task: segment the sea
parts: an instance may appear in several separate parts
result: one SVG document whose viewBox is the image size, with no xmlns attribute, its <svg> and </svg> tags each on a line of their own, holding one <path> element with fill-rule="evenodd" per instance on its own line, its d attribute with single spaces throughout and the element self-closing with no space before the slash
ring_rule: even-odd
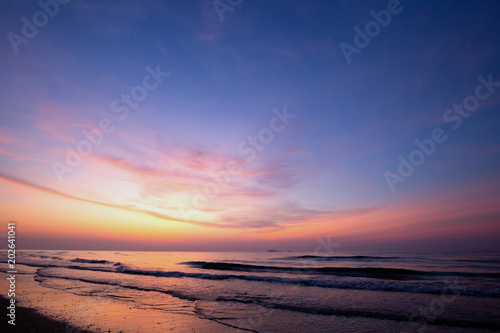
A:
<svg viewBox="0 0 500 333">
<path fill-rule="evenodd" d="M 485 332 L 500 331 L 500 252 L 454 252 L 438 253 L 410 252 L 338 252 L 325 254 L 294 252 L 146 252 L 25 250 L 17 253 L 16 266 L 32 274 L 41 286 L 69 293 L 102 299 L 111 299 L 145 309 L 165 313 L 185 313 L 231 328 L 236 332 Z M 3 252 L 1 262 L 7 261 Z"/>
</svg>

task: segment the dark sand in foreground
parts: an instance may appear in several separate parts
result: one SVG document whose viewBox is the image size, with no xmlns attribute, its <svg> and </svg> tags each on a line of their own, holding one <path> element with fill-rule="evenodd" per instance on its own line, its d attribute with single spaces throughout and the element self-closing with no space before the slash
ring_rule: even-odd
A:
<svg viewBox="0 0 500 333">
<path fill-rule="evenodd" d="M 66 333 L 73 328 L 66 323 L 58 321 L 38 313 L 35 309 L 27 308 L 16 305 L 16 313 L 15 326 L 7 323 L 9 319 L 8 317 L 2 318 L 2 322 L 0 325 L 2 332 L 29 332 L 38 333 L 36 332 L 44 333 L 51 332 Z M 9 305 L 9 300 L 0 295 L 0 307 L 5 310 Z M 75 327 L 74 330 L 83 333 L 92 333 L 92 331 L 84 330 L 79 330 Z"/>
</svg>

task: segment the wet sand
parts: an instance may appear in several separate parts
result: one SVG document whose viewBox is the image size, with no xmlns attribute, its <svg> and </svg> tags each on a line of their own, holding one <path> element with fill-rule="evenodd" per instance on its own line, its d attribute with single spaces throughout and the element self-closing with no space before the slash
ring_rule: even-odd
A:
<svg viewBox="0 0 500 333">
<path fill-rule="evenodd" d="M 61 332 L 68 333 L 93 332 L 97 333 L 104 332 L 118 333 L 123 332 L 214 332 L 235 332 L 235 328 L 204 319 L 182 310 L 174 313 L 152 309 L 140 309 L 122 301 L 118 294 L 114 299 L 74 294 L 60 290 L 44 287 L 36 280 L 32 271 L 16 275 L 16 326 L 8 325 L 7 308 L 8 302 L 6 298 L 8 287 L 6 273 L 0 272 L 1 314 L 0 332 Z"/>
</svg>

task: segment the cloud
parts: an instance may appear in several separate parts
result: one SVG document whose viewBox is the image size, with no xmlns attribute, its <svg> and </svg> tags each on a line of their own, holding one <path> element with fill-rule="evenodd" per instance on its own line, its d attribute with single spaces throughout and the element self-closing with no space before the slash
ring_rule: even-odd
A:
<svg viewBox="0 0 500 333">
<path fill-rule="evenodd" d="M 319 223 L 328 223 L 343 218 L 353 217 L 371 213 L 377 210 L 377 207 L 359 208 L 355 209 L 327 210 L 321 210 L 302 207 L 298 204 L 290 202 L 283 202 L 278 204 L 271 204 L 257 209 L 241 210 L 231 212 L 223 214 L 223 221 L 242 226 L 246 225 L 261 228 L 269 228 L 273 231 L 281 230 L 293 225 L 303 225 Z"/>
<path fill-rule="evenodd" d="M 22 180 L 16 177 L 0 173 L 0 179 L 18 185 L 24 186 L 34 190 L 40 191 L 49 194 L 59 196 L 64 198 L 98 205 L 110 208 L 120 209 L 145 214 L 165 220 L 176 222 L 188 223 L 208 227 L 221 227 L 221 225 L 205 222 L 199 222 L 177 218 L 177 217 L 167 215 L 152 211 L 137 208 L 134 206 L 112 204 L 100 201 L 78 197 L 30 182 Z"/>
</svg>

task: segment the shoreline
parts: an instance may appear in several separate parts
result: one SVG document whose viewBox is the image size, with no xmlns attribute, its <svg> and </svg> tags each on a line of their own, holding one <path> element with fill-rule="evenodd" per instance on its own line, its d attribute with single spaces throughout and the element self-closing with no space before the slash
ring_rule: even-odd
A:
<svg viewBox="0 0 500 333">
<path fill-rule="evenodd" d="M 31 332 L 36 333 L 57 332 L 66 333 L 70 331 L 82 333 L 95 333 L 95 332 L 71 326 L 69 323 L 57 320 L 39 313 L 36 309 L 22 306 L 16 305 L 16 311 L 15 326 L 8 323 L 9 318 L 5 316 L 2 320 L 3 322 L 0 327 L 5 327 L 9 330 L 20 332 Z M 0 295 L 0 308 L 5 309 L 9 304 L 9 300 L 2 295 Z"/>
<path fill-rule="evenodd" d="M 16 326 L 8 324 L 7 308 L 9 301 L 5 294 L 0 293 L 1 306 L 4 310 L 2 315 L 1 332 L 47 332 L 66 333 L 141 332 L 162 333 L 167 331 L 174 332 L 188 332 L 209 333 L 213 332 L 228 333 L 234 333 L 235 328 L 226 324 L 204 318 L 196 314 L 196 303 L 189 301 L 179 300 L 174 297 L 162 295 L 167 298 L 162 306 L 155 308 L 150 303 L 140 306 L 120 300 L 119 295 L 115 297 L 98 297 L 76 294 L 44 286 L 34 279 L 35 272 L 40 268 L 24 267 L 20 264 L 16 280 Z M 0 290 L 8 290 L 5 272 L 0 271 Z"/>
</svg>

